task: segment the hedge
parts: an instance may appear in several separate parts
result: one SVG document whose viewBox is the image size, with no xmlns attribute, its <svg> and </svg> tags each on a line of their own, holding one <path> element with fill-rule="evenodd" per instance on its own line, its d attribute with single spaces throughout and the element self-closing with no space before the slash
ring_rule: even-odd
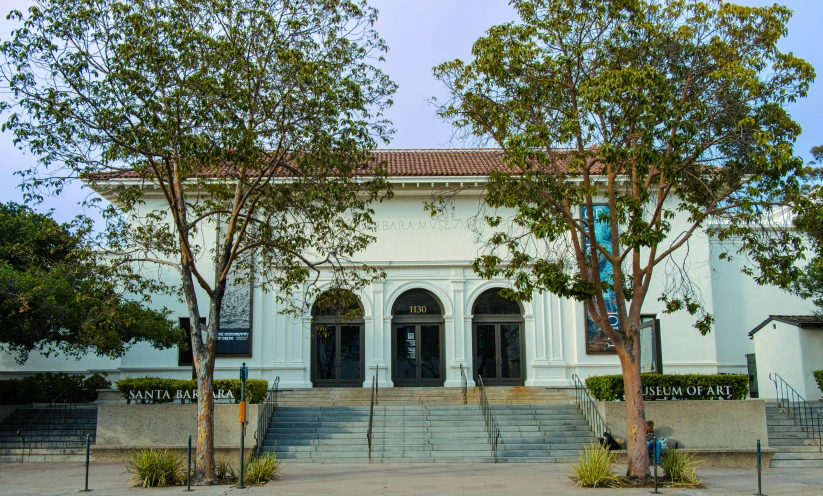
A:
<svg viewBox="0 0 823 496">
<path fill-rule="evenodd" d="M 702 400 L 725 399 L 746 399 L 748 392 L 748 376 L 741 374 L 642 374 L 642 385 L 644 389 L 644 400 L 664 400 L 679 399 Z M 586 379 L 585 383 L 591 395 L 596 399 L 602 401 L 624 400 L 624 387 L 622 375 L 606 375 L 602 376 L 593 376 Z M 693 393 L 689 394 L 689 386 L 701 387 L 708 392 L 709 388 L 717 393 L 711 395 L 697 396 Z M 657 395 L 645 395 L 647 388 L 656 388 L 660 387 L 663 394 Z M 718 390 L 717 386 L 725 386 Z M 732 389 L 728 392 L 727 386 Z"/>
<path fill-rule="evenodd" d="M 195 379 L 187 380 L 153 377 L 143 377 L 117 380 L 116 386 L 128 403 L 134 402 L 143 403 L 166 403 L 182 399 L 177 396 L 177 391 L 182 391 L 183 398 L 188 399 L 196 398 L 193 393 L 197 392 L 197 384 Z M 266 396 L 268 388 L 268 381 L 257 379 L 247 379 L 246 384 L 246 398 L 249 403 L 262 403 Z M 231 391 L 235 403 L 239 403 L 240 397 L 241 383 L 240 379 L 215 379 L 213 385 L 215 393 L 221 390 Z M 144 393 L 151 392 L 150 397 Z"/>
<path fill-rule="evenodd" d="M 819 389 L 823 392 L 823 370 L 816 370 L 818 371 L 813 371 L 813 375 L 818 385 Z"/>
<path fill-rule="evenodd" d="M 104 377 L 98 374 L 89 376 L 61 373 L 38 373 L 18 379 L 12 379 L 0 380 L 0 404 L 7 405 L 18 405 L 34 403 L 49 403 L 62 393 L 58 401 L 72 403 L 89 403 L 97 400 L 97 389 L 111 389 L 111 383 Z"/>
</svg>

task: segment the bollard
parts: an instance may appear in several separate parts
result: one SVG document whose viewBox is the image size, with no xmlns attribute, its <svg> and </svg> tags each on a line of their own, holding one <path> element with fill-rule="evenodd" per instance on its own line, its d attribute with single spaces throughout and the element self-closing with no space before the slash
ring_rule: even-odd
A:
<svg viewBox="0 0 823 496">
<path fill-rule="evenodd" d="M 240 369 L 241 386 L 239 411 L 240 415 L 241 428 L 240 451 L 239 489 L 245 489 L 244 480 L 244 461 L 245 449 L 244 442 L 246 427 L 246 414 L 245 391 L 245 385 L 248 375 L 248 369 L 244 361 Z"/>
<path fill-rule="evenodd" d="M 655 486 L 654 491 L 649 492 L 652 494 L 661 494 L 658 489 L 658 467 L 656 463 L 654 465 L 654 480 Z M 653 457 L 652 462 L 657 462 L 656 461 L 658 457 L 657 444 L 656 440 L 652 440 L 652 447 Z"/>
<path fill-rule="evenodd" d="M 188 437 L 187 456 L 188 460 L 187 481 L 187 487 L 186 492 L 192 492 L 191 485 L 191 472 L 192 468 L 191 464 L 192 456 L 192 437 L 190 434 Z"/>
<path fill-rule="evenodd" d="M 757 493 L 755 493 L 755 496 L 766 496 L 762 494 L 762 468 L 761 447 L 761 443 L 760 439 L 757 439 L 757 445 L 756 443 L 757 453 L 757 460 L 756 464 L 757 476 Z"/>
<path fill-rule="evenodd" d="M 88 433 L 86 436 L 86 447 L 85 470 L 85 484 L 84 488 L 81 492 L 90 492 L 89 485 L 89 477 L 90 455 L 90 436 Z"/>
</svg>

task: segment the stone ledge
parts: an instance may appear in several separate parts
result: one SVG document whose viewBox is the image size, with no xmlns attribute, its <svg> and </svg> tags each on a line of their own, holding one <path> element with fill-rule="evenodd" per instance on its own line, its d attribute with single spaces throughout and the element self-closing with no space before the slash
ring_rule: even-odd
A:
<svg viewBox="0 0 823 496">
<path fill-rule="evenodd" d="M 756 449 L 739 448 L 730 448 L 728 449 L 680 449 L 679 451 L 691 453 L 695 455 L 695 460 L 699 462 L 701 466 L 705 466 L 731 468 L 756 468 L 757 457 L 757 453 Z M 761 448 L 761 462 L 763 469 L 768 468 L 772 458 L 778 450 L 775 448 Z M 627 453 L 624 449 L 617 451 L 613 451 L 617 464 L 625 464 L 627 461 Z"/>
</svg>

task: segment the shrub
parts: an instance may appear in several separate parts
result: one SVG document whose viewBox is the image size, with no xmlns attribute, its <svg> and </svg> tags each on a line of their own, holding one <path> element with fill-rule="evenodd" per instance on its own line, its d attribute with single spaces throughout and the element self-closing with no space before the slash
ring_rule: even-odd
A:
<svg viewBox="0 0 823 496">
<path fill-rule="evenodd" d="M 143 449 L 133 452 L 126 468 L 132 475 L 133 480 L 139 485 L 146 488 L 171 486 L 180 484 L 185 478 L 185 469 L 182 459 L 177 455 L 166 450 Z"/>
<path fill-rule="evenodd" d="M 244 480 L 245 484 L 264 484 L 276 477 L 279 471 L 280 465 L 280 460 L 278 460 L 275 453 L 271 452 L 266 452 L 256 456 L 251 457 L 246 460 L 244 471 Z"/>
<path fill-rule="evenodd" d="M 695 467 L 697 462 L 694 459 L 694 454 L 678 450 L 669 450 L 663 453 L 660 463 L 661 466 L 670 479 L 672 483 L 692 486 L 696 486 L 700 485 L 700 480 L 698 479 Z"/>
<path fill-rule="evenodd" d="M 197 385 L 196 380 L 187 380 L 153 377 L 143 377 L 141 378 L 129 378 L 118 381 L 116 387 L 128 402 L 135 401 L 147 403 L 163 403 L 175 401 L 178 390 L 191 392 L 189 397 L 195 398 L 193 393 L 197 391 Z M 246 383 L 246 398 L 249 403 L 262 403 L 267 393 L 269 383 L 265 380 L 255 379 L 248 379 Z M 215 379 L 213 385 L 215 391 L 222 390 L 231 391 L 235 403 L 239 403 L 240 397 L 241 381 L 237 379 Z M 138 399 L 130 397 L 130 391 L 151 391 L 153 396 L 149 399 L 143 398 Z"/>
<path fill-rule="evenodd" d="M 232 460 L 225 457 L 215 457 L 215 466 L 216 476 L 219 482 L 226 484 L 234 482 L 238 480 L 237 471 Z"/>
<path fill-rule="evenodd" d="M 816 370 L 818 371 L 813 371 L 813 375 L 817 383 L 820 390 L 823 391 L 823 370 Z"/>
<path fill-rule="evenodd" d="M 577 478 L 576 485 L 584 487 L 616 487 L 620 486 L 620 480 L 614 472 L 615 459 L 614 455 L 611 451 L 599 444 L 594 444 L 584 447 L 583 451 L 581 451 L 576 464 L 570 464 Z"/>
<path fill-rule="evenodd" d="M 748 376 L 741 374 L 642 374 L 642 384 L 644 388 L 660 387 L 671 392 L 667 394 L 646 397 L 647 400 L 664 399 L 687 399 L 700 400 L 723 399 L 745 399 L 748 393 Z M 605 375 L 603 376 L 593 376 L 586 379 L 586 385 L 593 397 L 601 401 L 624 400 L 624 387 L 622 375 Z M 710 388 L 714 391 L 719 386 L 731 386 L 731 392 L 727 394 L 725 390 L 711 395 L 695 396 L 688 394 L 688 386 L 702 387 L 705 391 Z M 681 395 L 677 393 L 673 388 L 680 388 Z"/>
<path fill-rule="evenodd" d="M 97 389 L 111 388 L 111 383 L 101 375 L 95 374 L 86 378 L 82 375 L 59 373 L 39 373 L 19 379 L 0 380 L 0 404 L 10 405 L 36 403 L 49 403 L 61 394 L 59 400 L 71 403 L 87 403 L 95 401 L 97 397 Z"/>
</svg>

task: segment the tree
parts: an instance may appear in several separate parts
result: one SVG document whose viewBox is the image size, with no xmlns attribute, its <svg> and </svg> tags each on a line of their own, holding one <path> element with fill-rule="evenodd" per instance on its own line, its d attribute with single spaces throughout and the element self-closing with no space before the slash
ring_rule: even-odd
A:
<svg viewBox="0 0 823 496">
<path fill-rule="evenodd" d="M 790 11 L 780 6 L 753 8 L 718 1 L 670 0 L 511 0 L 521 20 L 493 27 L 473 45 L 471 62 L 455 60 L 434 67 L 434 74 L 449 89 L 449 100 L 438 104 L 438 112 L 468 138 L 502 147 L 507 170 L 491 174 L 485 192 L 487 231 L 485 251 L 474 261 L 474 270 L 484 277 L 503 275 L 514 281 L 508 297 L 528 299 L 539 290 L 582 301 L 588 316 L 613 343 L 623 370 L 627 414 L 628 476 L 645 476 L 648 472 L 640 366 L 639 313 L 662 263 L 671 264 L 663 300 L 669 313 L 683 309 L 695 316 L 695 326 L 703 335 L 711 330 L 713 321 L 680 263 L 691 237 L 707 230 L 734 248 L 723 256 L 744 255 L 754 262 L 758 282 L 776 282 L 785 286 L 798 274 L 793 262 L 803 249 L 795 233 L 771 229 L 768 212 L 789 203 L 803 177 L 802 162 L 793 154 L 793 142 L 801 130 L 783 108 L 806 94 L 815 72 L 807 62 L 779 50 L 776 43 L 785 34 Z M 432 202 L 435 212 L 445 204 Z"/>
<path fill-rule="evenodd" d="M 811 299 L 818 308 L 818 312 L 823 311 L 823 190 L 818 183 L 811 187 L 809 193 L 800 198 L 795 207 L 795 226 L 806 235 L 810 243 L 814 255 L 792 288 L 796 293 L 804 298 Z M 823 146 L 815 146 L 810 151 L 814 160 L 809 164 L 810 168 L 809 173 L 812 177 L 823 178 L 823 169 L 810 167 L 823 164 Z"/>
<path fill-rule="evenodd" d="M 107 279 L 105 267 L 97 264 L 93 252 L 89 251 L 87 243 L 89 223 L 80 218 L 74 225 L 58 224 L 50 216 L 37 213 L 20 204 L 0 204 L 0 347 L 15 354 L 19 363 L 24 363 L 33 350 L 48 356 L 57 352 L 78 358 L 88 353 L 114 358 L 122 356 L 131 345 L 145 340 L 158 348 L 167 348 L 178 344 L 183 336 L 177 325 L 168 319 L 168 310 L 151 310 L 144 302 L 129 300 Z"/>
<path fill-rule="evenodd" d="M 182 297 L 192 323 L 208 315 L 205 336 L 193 325 L 190 334 L 198 385 L 197 481 L 214 482 L 213 370 L 223 300 L 233 281 L 271 291 L 293 311 L 303 311 L 302 302 L 318 291 L 321 272 L 332 288 L 356 290 L 382 274 L 351 259 L 374 239 L 371 203 L 391 194 L 382 168 L 371 161 L 371 152 L 378 142 L 387 142 L 392 130 L 383 115 L 396 86 L 376 65 L 388 48 L 372 27 L 378 13 L 361 0 L 38 0 L 26 13 L 12 12 L 11 17 L 23 23 L 0 48 L 5 57 L 3 74 L 13 93 L 4 128 L 13 131 L 17 142 L 38 156 L 39 166 L 23 172 L 30 196 L 38 197 L 43 188 L 59 191 L 68 180 L 82 178 L 115 203 L 102 207 L 107 224 L 102 241 L 111 258 L 111 269 L 126 286 L 168 282 L 165 289 Z M 166 269 L 180 278 L 166 278 Z"/>
</svg>

